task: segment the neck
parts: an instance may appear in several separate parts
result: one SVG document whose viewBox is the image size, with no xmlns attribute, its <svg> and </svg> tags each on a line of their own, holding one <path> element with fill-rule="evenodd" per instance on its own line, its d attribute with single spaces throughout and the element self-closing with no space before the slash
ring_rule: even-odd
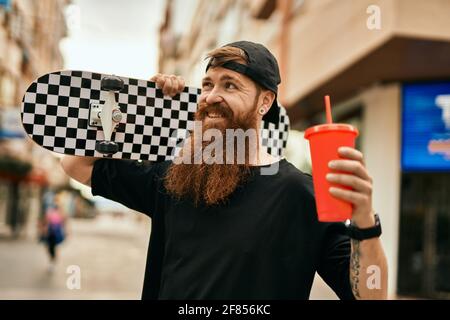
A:
<svg viewBox="0 0 450 320">
<path fill-rule="evenodd" d="M 251 153 L 251 158 L 249 159 L 251 164 L 257 166 L 265 165 L 269 165 L 276 162 L 280 160 L 280 157 L 276 157 L 271 155 L 265 151 L 265 149 L 262 145 L 260 130 L 261 130 L 259 126 L 256 131 L 259 133 L 257 146 L 258 146 L 257 152 L 255 152 Z"/>
</svg>

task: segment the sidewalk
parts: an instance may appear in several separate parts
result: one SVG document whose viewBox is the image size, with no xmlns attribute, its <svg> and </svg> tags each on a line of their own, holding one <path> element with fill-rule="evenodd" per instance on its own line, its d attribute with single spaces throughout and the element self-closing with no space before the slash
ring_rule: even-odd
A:
<svg viewBox="0 0 450 320">
<path fill-rule="evenodd" d="M 58 248 L 59 260 L 54 271 L 49 273 L 49 263 L 45 247 L 36 241 L 0 239 L 0 299 L 140 299 L 142 287 L 150 226 L 150 218 L 137 223 L 135 214 L 131 213 L 122 218 L 114 218 L 107 216 L 101 216 L 94 220 L 85 220 L 73 219 L 69 221 L 69 238 Z M 74 273 L 66 273 L 68 267 L 74 265 L 80 268 L 80 289 L 69 289 L 65 283 Z"/>
</svg>

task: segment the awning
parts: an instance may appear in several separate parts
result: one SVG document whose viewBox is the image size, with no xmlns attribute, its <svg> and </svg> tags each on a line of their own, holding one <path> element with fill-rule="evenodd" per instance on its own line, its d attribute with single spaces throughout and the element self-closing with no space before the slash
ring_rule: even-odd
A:
<svg viewBox="0 0 450 320">
<path fill-rule="evenodd" d="M 0 172 L 0 180 L 2 180 L 15 183 L 20 183 L 35 184 L 41 186 L 46 186 L 48 185 L 48 181 L 45 175 L 45 174 L 37 172 L 31 172 L 30 174 L 23 176 L 17 175 L 10 173 L 4 172 Z"/>
</svg>

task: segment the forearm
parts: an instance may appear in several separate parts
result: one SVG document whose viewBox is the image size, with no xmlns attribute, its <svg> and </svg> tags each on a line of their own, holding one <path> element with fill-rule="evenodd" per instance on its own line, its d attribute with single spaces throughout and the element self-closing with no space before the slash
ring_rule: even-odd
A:
<svg viewBox="0 0 450 320">
<path fill-rule="evenodd" d="M 353 293 L 356 299 L 387 299 L 387 284 L 388 274 L 386 258 L 379 238 L 370 239 L 361 241 L 351 239 L 351 246 L 350 271 L 350 281 Z"/>
<path fill-rule="evenodd" d="M 337 172 L 341 171 L 342 173 L 337 173 L 327 174 L 327 180 L 331 183 L 347 187 L 349 188 L 335 187 L 331 187 L 329 191 L 335 197 L 344 201 L 351 203 L 353 207 L 352 214 L 352 225 L 359 229 L 364 229 L 376 227 L 376 217 L 372 205 L 372 198 L 373 180 L 369 174 L 365 166 L 363 154 L 354 148 L 342 147 L 337 150 L 342 159 L 329 161 L 329 167 Z M 351 248 L 350 269 L 350 282 L 354 296 L 358 299 L 387 299 L 387 264 L 385 255 L 379 238 L 371 238 L 363 241 L 352 240 Z M 379 233 L 380 229 L 374 229 Z"/>
</svg>

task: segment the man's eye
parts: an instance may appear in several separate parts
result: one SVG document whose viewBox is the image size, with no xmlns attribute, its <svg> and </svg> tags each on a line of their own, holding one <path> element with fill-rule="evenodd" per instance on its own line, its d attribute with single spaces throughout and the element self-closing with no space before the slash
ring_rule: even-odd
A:
<svg viewBox="0 0 450 320">
<path fill-rule="evenodd" d="M 226 88 L 229 89 L 237 89 L 236 85 L 231 82 L 227 82 L 225 85 Z"/>
<path fill-rule="evenodd" d="M 211 88 L 212 86 L 212 84 L 208 82 L 206 82 L 202 84 L 202 88 L 207 89 L 207 88 Z"/>
</svg>

